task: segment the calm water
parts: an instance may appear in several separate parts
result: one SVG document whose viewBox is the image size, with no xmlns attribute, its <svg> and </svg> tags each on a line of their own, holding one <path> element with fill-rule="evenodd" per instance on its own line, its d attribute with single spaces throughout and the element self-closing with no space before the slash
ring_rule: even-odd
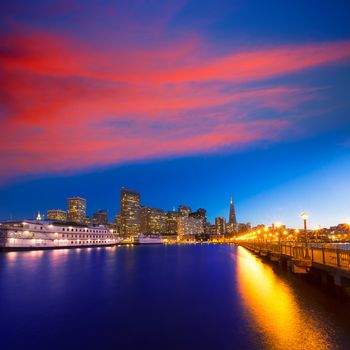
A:
<svg viewBox="0 0 350 350">
<path fill-rule="evenodd" d="M 6 253 L 0 253 L 0 349 L 230 349 L 323 349 L 350 348 L 350 308 L 345 302 L 332 297 L 303 281 L 273 268 L 242 248 L 230 246 L 197 245 L 193 246 L 145 246 Z"/>
</svg>

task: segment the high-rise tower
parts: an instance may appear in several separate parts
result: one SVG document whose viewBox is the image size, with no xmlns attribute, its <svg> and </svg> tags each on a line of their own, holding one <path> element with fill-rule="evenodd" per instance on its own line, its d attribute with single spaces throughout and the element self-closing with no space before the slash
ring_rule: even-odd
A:
<svg viewBox="0 0 350 350">
<path fill-rule="evenodd" d="M 124 235 L 139 235 L 141 227 L 140 212 L 140 193 L 135 191 L 122 188 L 120 194 L 120 206 L 121 210 L 120 214 L 121 220 L 121 233 Z"/>
<path fill-rule="evenodd" d="M 232 196 L 230 198 L 230 208 L 229 219 L 229 223 L 232 224 L 237 225 L 237 221 L 234 207 Z"/>
<path fill-rule="evenodd" d="M 73 198 L 68 198 L 67 202 L 68 212 L 68 221 L 78 223 L 84 223 L 86 216 L 86 200 L 82 198 L 78 197 L 71 197 Z"/>
</svg>

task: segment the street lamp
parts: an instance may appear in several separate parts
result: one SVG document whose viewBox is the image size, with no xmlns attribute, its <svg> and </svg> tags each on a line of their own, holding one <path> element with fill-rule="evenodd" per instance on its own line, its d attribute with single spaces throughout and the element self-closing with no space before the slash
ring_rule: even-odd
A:
<svg viewBox="0 0 350 350">
<path fill-rule="evenodd" d="M 299 229 L 295 229 L 294 233 L 295 231 L 295 236 L 294 240 L 298 242 L 299 240 L 299 236 L 300 230 Z"/>
<path fill-rule="evenodd" d="M 307 221 L 309 216 L 308 213 L 304 212 L 301 215 L 301 219 L 303 220 L 304 224 L 305 243 L 306 252 L 305 257 L 307 259 L 309 259 L 308 246 L 308 242 L 307 225 Z"/>
</svg>

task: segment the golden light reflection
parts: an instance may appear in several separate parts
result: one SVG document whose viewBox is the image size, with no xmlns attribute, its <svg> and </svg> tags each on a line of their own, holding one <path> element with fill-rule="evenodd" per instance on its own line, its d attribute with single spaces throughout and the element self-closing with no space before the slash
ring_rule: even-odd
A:
<svg viewBox="0 0 350 350">
<path fill-rule="evenodd" d="M 238 247 L 237 256 L 237 277 L 239 290 L 242 301 L 250 316 L 254 327 L 262 336 L 265 342 L 266 347 L 272 349 L 331 349 L 333 345 L 324 333 L 322 322 L 314 317 L 298 303 L 289 286 L 277 275 L 273 271 L 270 266 L 263 263 L 252 254 L 241 247 Z"/>
<path fill-rule="evenodd" d="M 33 251 L 29 251 L 28 254 L 31 258 L 36 257 L 34 258 L 41 257 L 44 253 L 44 251 L 42 250 L 31 250 Z"/>
<path fill-rule="evenodd" d="M 12 262 L 16 260 L 18 253 L 16 252 L 7 252 L 5 256 L 9 262 Z"/>
</svg>

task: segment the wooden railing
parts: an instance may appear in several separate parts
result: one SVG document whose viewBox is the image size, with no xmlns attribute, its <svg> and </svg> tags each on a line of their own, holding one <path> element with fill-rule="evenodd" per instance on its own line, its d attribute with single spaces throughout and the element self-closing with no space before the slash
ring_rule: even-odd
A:
<svg viewBox="0 0 350 350">
<path fill-rule="evenodd" d="M 250 249 L 272 254 L 280 254 L 289 256 L 293 259 L 306 259 L 308 256 L 314 264 L 315 263 L 343 269 L 350 269 L 350 246 L 345 246 L 340 249 L 337 245 L 330 246 L 326 244 L 309 245 L 307 246 L 300 244 L 289 244 L 267 243 L 263 243 L 243 242 L 239 244 L 249 249 Z"/>
</svg>

